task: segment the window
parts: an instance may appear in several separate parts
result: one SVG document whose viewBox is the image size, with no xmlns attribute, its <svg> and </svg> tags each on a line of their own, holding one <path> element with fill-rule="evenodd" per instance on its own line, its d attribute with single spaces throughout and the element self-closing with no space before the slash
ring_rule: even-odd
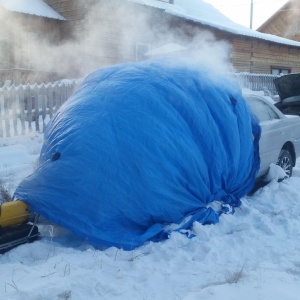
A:
<svg viewBox="0 0 300 300">
<path fill-rule="evenodd" d="M 271 66 L 271 74 L 275 75 L 279 75 L 280 74 L 285 75 L 291 73 L 291 68 L 281 67 L 277 67 Z"/>
<path fill-rule="evenodd" d="M 260 122 L 273 120 L 275 119 L 279 119 L 279 117 L 272 108 L 265 103 L 261 100 L 256 98 L 249 98 L 245 97 L 245 99 L 247 102 L 251 110 L 256 116 L 259 120 Z"/>
</svg>

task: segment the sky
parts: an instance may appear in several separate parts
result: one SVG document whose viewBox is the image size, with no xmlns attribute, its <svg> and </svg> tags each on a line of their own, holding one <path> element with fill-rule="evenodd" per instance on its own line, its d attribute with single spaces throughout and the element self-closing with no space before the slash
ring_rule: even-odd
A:
<svg viewBox="0 0 300 300">
<path fill-rule="evenodd" d="M 240 24 L 249 28 L 250 26 L 250 14 L 251 0 L 204 0 L 213 5 L 225 15 L 235 22 Z M 253 0 L 253 24 L 252 29 L 256 29 L 262 24 L 288 1 L 286 0 Z"/>
</svg>

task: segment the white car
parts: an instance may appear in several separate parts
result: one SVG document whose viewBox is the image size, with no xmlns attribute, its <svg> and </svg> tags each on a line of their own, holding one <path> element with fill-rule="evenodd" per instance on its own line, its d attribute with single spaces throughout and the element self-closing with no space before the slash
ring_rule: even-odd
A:
<svg viewBox="0 0 300 300">
<path fill-rule="evenodd" d="M 259 143 L 261 163 L 258 177 L 262 177 L 268 173 L 271 164 L 279 164 L 289 178 L 292 174 L 292 170 L 295 165 L 297 157 L 300 157 L 300 116 L 285 115 L 273 104 L 264 97 L 257 95 L 245 94 L 244 97 L 249 106 L 260 122 L 261 130 L 262 128 L 261 138 Z"/>
</svg>

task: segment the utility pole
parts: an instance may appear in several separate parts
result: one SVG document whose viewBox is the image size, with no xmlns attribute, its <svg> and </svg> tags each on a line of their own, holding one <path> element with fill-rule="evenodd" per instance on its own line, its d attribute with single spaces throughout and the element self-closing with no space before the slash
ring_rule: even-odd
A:
<svg viewBox="0 0 300 300">
<path fill-rule="evenodd" d="M 251 0 L 250 13 L 250 29 L 252 29 L 253 19 L 253 0 Z"/>
</svg>

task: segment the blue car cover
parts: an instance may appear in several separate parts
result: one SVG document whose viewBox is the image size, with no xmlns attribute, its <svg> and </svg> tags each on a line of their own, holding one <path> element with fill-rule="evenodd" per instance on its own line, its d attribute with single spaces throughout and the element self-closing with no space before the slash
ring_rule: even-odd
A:
<svg viewBox="0 0 300 300">
<path fill-rule="evenodd" d="M 231 210 L 241 204 L 240 199 L 252 189 L 260 164 L 258 146 L 260 128 L 241 95 L 240 89 L 237 83 L 223 75 L 213 74 L 207 69 L 196 64 L 179 60 L 175 63 L 169 59 L 159 59 L 136 63 L 127 63 L 95 71 L 84 80 L 77 90 L 62 106 L 47 126 L 37 169 L 20 183 L 15 192 L 15 198 L 23 200 L 30 205 L 32 211 L 36 211 L 51 221 L 71 230 L 77 235 L 98 246 L 108 247 L 113 246 L 129 250 L 139 246 L 148 241 L 159 241 L 168 237 L 174 224 L 179 224 L 174 230 L 190 229 L 195 220 L 203 224 L 216 224 L 223 210 L 214 211 L 209 204 L 215 200 L 225 205 L 224 210 Z"/>
</svg>

